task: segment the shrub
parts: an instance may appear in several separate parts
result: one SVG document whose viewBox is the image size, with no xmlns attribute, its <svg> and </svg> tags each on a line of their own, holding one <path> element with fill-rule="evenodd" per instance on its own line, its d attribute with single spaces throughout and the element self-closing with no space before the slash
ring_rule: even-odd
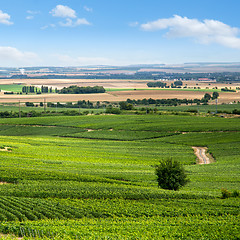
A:
<svg viewBox="0 0 240 240">
<path fill-rule="evenodd" d="M 222 195 L 221 198 L 224 199 L 231 197 L 231 194 L 227 189 L 223 188 L 221 190 Z"/>
<path fill-rule="evenodd" d="M 239 197 L 240 195 L 240 193 L 236 190 L 234 190 L 232 194 L 232 197 Z"/>
<path fill-rule="evenodd" d="M 159 165 L 156 166 L 156 172 L 158 184 L 158 186 L 164 189 L 173 190 L 177 190 L 181 187 L 187 184 L 189 181 L 187 178 L 187 176 L 183 167 L 179 162 L 170 158 L 170 159 L 161 160 L 159 164 Z"/>
<path fill-rule="evenodd" d="M 106 113 L 111 114 L 120 114 L 121 112 L 119 108 L 108 107 L 106 110 Z"/>
</svg>

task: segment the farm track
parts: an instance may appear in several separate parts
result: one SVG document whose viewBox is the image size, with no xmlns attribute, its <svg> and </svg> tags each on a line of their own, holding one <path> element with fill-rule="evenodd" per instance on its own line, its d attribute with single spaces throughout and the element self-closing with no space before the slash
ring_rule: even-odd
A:
<svg viewBox="0 0 240 240">
<path fill-rule="evenodd" d="M 0 233 L 0 239 L 3 239 L 4 236 L 4 239 L 13 239 L 14 240 L 15 239 L 20 240 L 24 238 L 22 237 L 17 237 L 13 235 L 5 234 Z"/>
<path fill-rule="evenodd" d="M 206 154 L 207 148 L 201 147 L 192 147 L 194 150 L 194 152 L 198 159 L 198 164 L 209 164 L 211 163 L 210 159 Z"/>
</svg>

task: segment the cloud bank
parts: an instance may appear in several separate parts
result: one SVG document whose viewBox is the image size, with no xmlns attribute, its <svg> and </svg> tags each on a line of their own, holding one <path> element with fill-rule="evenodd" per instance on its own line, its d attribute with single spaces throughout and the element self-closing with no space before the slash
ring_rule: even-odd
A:
<svg viewBox="0 0 240 240">
<path fill-rule="evenodd" d="M 9 14 L 1 12 L 3 11 L 1 9 L 0 12 L 0 24 L 11 25 L 14 23 L 10 21 L 10 17 L 11 18 Z"/>
<path fill-rule="evenodd" d="M 78 66 L 95 65 L 103 65 L 110 64 L 111 62 L 111 60 L 107 58 L 101 57 L 74 57 L 67 55 L 62 55 L 58 54 L 53 56 L 58 60 L 60 65 L 65 66 Z"/>
<path fill-rule="evenodd" d="M 0 46 L 0 64 L 3 66 L 20 66 L 25 64 L 32 65 L 36 64 L 39 60 L 39 59 L 38 55 L 32 52 L 24 52 L 17 49 L 18 48 L 10 47 Z"/>
<path fill-rule="evenodd" d="M 141 28 L 146 31 L 155 31 L 167 29 L 168 31 L 166 35 L 167 37 L 178 38 L 185 38 L 185 37 L 194 39 L 200 43 L 205 44 L 217 43 L 226 47 L 240 49 L 240 38 L 237 36 L 240 32 L 239 28 L 232 27 L 219 21 L 207 19 L 203 21 L 199 21 L 198 19 L 190 19 L 186 17 L 182 17 L 175 14 L 172 18 L 159 19 L 155 21 L 149 22 L 141 25 Z"/>
</svg>

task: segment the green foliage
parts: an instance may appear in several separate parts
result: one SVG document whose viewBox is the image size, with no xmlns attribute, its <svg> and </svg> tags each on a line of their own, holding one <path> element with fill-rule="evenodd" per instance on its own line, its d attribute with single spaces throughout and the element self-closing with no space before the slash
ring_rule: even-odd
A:
<svg viewBox="0 0 240 240">
<path fill-rule="evenodd" d="M 227 215 L 204 217 L 200 215 L 194 217 L 187 215 L 179 217 L 158 216 L 154 217 L 139 217 L 136 219 L 135 217 L 103 218 L 89 218 L 85 217 L 78 220 L 49 220 L 18 222 L 3 222 L 0 227 L 0 231 L 8 233 L 9 232 L 19 236 L 24 236 L 28 239 L 36 238 L 40 235 L 40 239 L 54 239 L 58 240 L 67 239 L 87 239 L 91 240 L 100 239 L 138 239 L 140 238 L 144 240 L 151 239 L 228 239 L 230 240 L 239 239 L 239 225 L 234 216 Z"/>
<path fill-rule="evenodd" d="M 231 195 L 233 197 L 239 197 L 240 195 L 239 191 L 236 190 L 235 189 Z"/>
<path fill-rule="evenodd" d="M 108 107 L 105 112 L 109 114 L 120 114 L 121 112 L 119 108 Z"/>
<path fill-rule="evenodd" d="M 155 104 L 157 106 L 175 106 L 183 104 L 186 105 L 195 103 L 199 103 L 202 101 L 199 99 L 193 99 L 195 100 L 189 99 L 179 99 L 175 98 L 169 99 L 156 99 L 148 98 L 150 99 L 143 98 L 145 99 L 141 99 L 135 100 L 136 99 L 130 100 L 132 99 L 127 99 L 127 103 L 125 104 L 130 103 L 136 105 L 151 105 Z"/>
<path fill-rule="evenodd" d="M 156 82 L 148 82 L 147 85 L 149 87 L 160 87 L 158 88 L 162 87 L 160 88 L 165 88 L 167 84 L 159 81 L 154 81 Z"/>
<path fill-rule="evenodd" d="M 120 109 L 123 110 L 132 110 L 133 109 L 133 105 L 129 103 L 125 102 L 121 101 L 123 102 L 119 102 Z"/>
<path fill-rule="evenodd" d="M 236 190 L 235 189 L 232 193 L 227 190 L 228 189 L 222 188 L 221 191 L 222 195 L 221 198 L 224 199 L 232 197 L 237 198 L 240 196 L 239 192 Z"/>
<path fill-rule="evenodd" d="M 211 95 L 209 93 L 205 93 L 203 98 L 205 101 L 209 101 L 211 99 Z"/>
<path fill-rule="evenodd" d="M 230 193 L 227 189 L 223 188 L 221 190 L 222 195 L 221 198 L 224 199 L 231 197 L 231 191 Z"/>
<path fill-rule="evenodd" d="M 230 88 L 224 87 L 226 88 L 221 88 L 221 91 L 228 92 L 236 92 L 236 90 Z"/>
<path fill-rule="evenodd" d="M 4 150 L 7 146 L 12 151 L 0 151 L 0 182 L 4 182 L 0 187 L 0 232 L 5 234 L 12 233 L 20 237 L 24 235 L 26 239 L 35 238 L 41 234 L 40 238 L 69 239 L 104 239 L 108 238 L 117 239 L 169 239 L 238 239 L 240 230 L 238 222 L 239 214 L 239 197 L 232 197 L 239 194 L 231 189 L 239 189 L 239 164 L 240 138 L 239 119 L 196 116 L 166 115 L 116 115 L 84 116 L 77 116 L 46 117 L 14 119 L 0 119 L 0 148 Z M 153 168 L 159 160 L 170 158 L 176 160 L 180 159 L 191 182 L 178 191 L 168 191 L 158 188 Z M 196 158 L 192 149 L 193 144 L 197 146 L 206 146 L 217 162 L 207 165 L 196 165 Z M 231 197 L 222 201 L 220 190 L 222 186 L 232 191 Z"/>
<path fill-rule="evenodd" d="M 174 81 L 174 85 L 177 86 L 182 86 L 183 84 L 181 80 L 176 80 L 178 81 Z"/>
<path fill-rule="evenodd" d="M 25 102 L 26 107 L 34 107 L 34 103 L 30 102 Z"/>
<path fill-rule="evenodd" d="M 212 99 L 217 99 L 219 97 L 219 93 L 217 92 L 213 92 Z"/>
<path fill-rule="evenodd" d="M 159 165 L 156 166 L 156 172 L 158 184 L 158 186 L 164 189 L 173 190 L 179 190 L 179 188 L 187 184 L 189 181 L 187 178 L 187 176 L 183 167 L 178 161 L 170 159 L 166 159 L 160 161 Z"/>
<path fill-rule="evenodd" d="M 102 86 L 86 87 L 79 87 L 74 85 L 74 86 L 65 87 L 59 91 L 58 92 L 58 93 L 63 94 L 82 94 L 99 93 L 104 93 L 105 91 L 105 90 Z"/>
</svg>

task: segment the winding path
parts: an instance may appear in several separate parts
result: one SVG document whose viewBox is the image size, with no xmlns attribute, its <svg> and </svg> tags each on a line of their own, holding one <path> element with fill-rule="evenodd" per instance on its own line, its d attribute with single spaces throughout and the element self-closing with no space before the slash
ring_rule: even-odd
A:
<svg viewBox="0 0 240 240">
<path fill-rule="evenodd" d="M 198 159 L 198 162 L 196 163 L 201 164 L 209 164 L 211 163 L 209 158 L 206 154 L 206 152 L 207 148 L 201 147 L 192 147 L 194 150 L 194 152 Z"/>
</svg>

